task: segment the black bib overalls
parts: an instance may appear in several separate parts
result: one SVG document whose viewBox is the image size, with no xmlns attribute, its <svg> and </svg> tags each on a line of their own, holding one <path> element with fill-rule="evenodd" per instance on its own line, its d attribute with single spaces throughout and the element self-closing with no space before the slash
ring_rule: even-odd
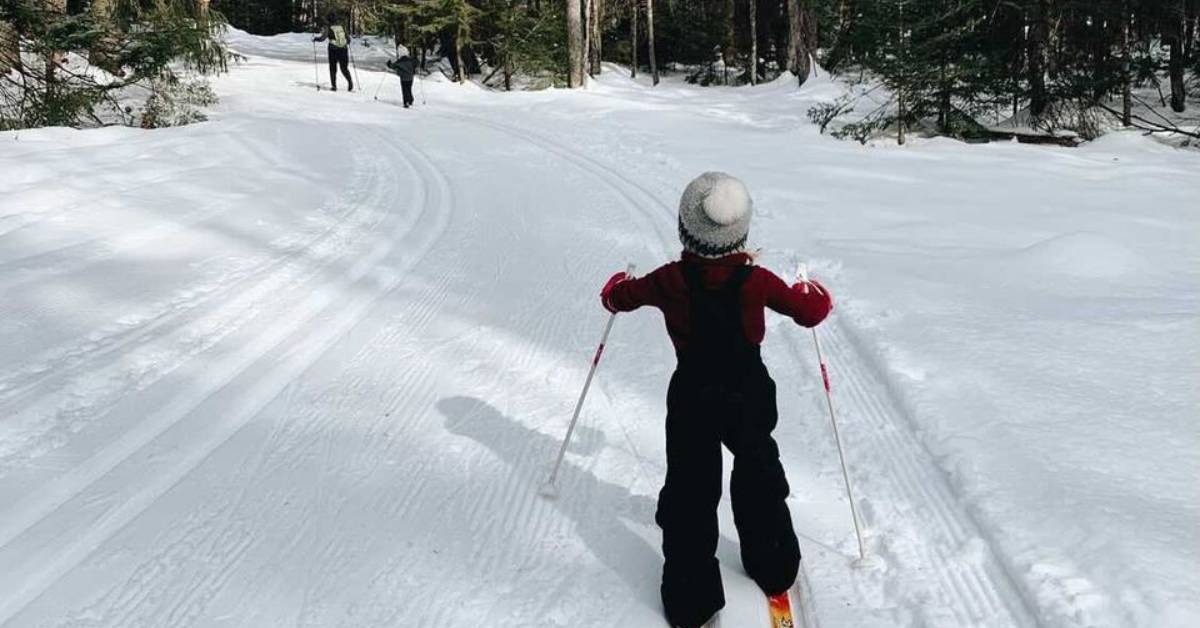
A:
<svg viewBox="0 0 1200 628">
<path fill-rule="evenodd" d="M 714 289 L 704 288 L 698 266 L 685 264 L 681 267 L 689 290 L 690 332 L 668 391 L 666 429 L 668 475 L 659 498 L 656 520 L 662 531 L 665 563 L 661 591 L 666 614 L 673 625 L 699 626 L 725 605 L 716 552 L 719 537 L 717 511 L 722 491 L 722 443 L 735 456 L 731 480 L 732 505 L 744 569 L 766 594 L 775 594 L 792 586 L 799 568 L 800 552 L 785 499 L 790 492 L 772 433 L 778 418 L 775 386 L 762 361 L 759 347 L 746 339 L 741 312 L 741 293 L 752 266 L 740 267 L 724 285 Z"/>
</svg>

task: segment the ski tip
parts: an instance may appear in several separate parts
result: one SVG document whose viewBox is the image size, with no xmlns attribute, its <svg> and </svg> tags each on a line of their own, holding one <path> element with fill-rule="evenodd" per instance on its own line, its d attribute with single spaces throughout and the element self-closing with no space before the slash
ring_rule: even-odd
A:
<svg viewBox="0 0 1200 628">
<path fill-rule="evenodd" d="M 774 595 L 768 596 L 768 606 L 771 623 L 771 628 L 793 628 L 795 625 L 789 591 L 785 591 Z"/>
</svg>

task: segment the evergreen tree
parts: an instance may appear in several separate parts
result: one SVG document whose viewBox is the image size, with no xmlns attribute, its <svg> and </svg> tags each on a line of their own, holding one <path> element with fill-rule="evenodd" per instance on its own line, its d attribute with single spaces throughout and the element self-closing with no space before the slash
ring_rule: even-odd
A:
<svg viewBox="0 0 1200 628">
<path fill-rule="evenodd" d="M 1194 62 L 1196 34 L 1187 29 L 1195 0 L 1144 2 L 1133 0 L 1013 0 L 1003 3 L 978 0 L 845 0 L 827 3 L 816 12 L 838 21 L 819 40 L 827 44 L 825 62 L 848 77 L 867 82 L 880 82 L 891 91 L 892 99 L 840 132 L 861 139 L 888 128 L 901 130 L 918 124 L 941 133 L 967 137 L 988 132 L 975 120 L 996 117 L 1003 110 L 1040 128 L 1072 128 L 1087 138 L 1096 135 L 1109 119 L 1132 125 L 1135 106 L 1150 106 L 1136 96 L 1137 87 L 1157 86 L 1164 75 L 1169 78 L 1172 108 L 1182 112 L 1190 98 L 1185 69 Z M 809 114 L 822 125 L 856 105 L 844 102 L 816 108 Z"/>
<path fill-rule="evenodd" d="M 413 0 L 411 4 L 402 5 L 400 10 L 410 21 L 411 27 L 417 35 L 437 35 L 449 40 L 454 54 L 450 59 L 456 80 L 463 83 L 466 79 L 467 69 L 464 63 L 463 50 L 477 43 L 473 34 L 476 21 L 484 12 L 466 0 Z"/>
<path fill-rule="evenodd" d="M 113 0 L 86 5 L 58 0 L 8 0 L 0 5 L 0 22 L 11 37 L 5 45 L 4 63 L 13 67 L 0 75 L 0 128 L 19 128 L 35 126 L 127 123 L 150 127 L 187 123 L 202 117 L 194 107 L 214 102 L 213 94 L 198 77 L 225 69 L 226 54 L 217 37 L 224 24 L 219 12 L 210 11 L 207 0 Z M 127 103 L 133 86 L 148 94 L 138 107 Z"/>
<path fill-rule="evenodd" d="M 504 89 L 512 89 L 512 76 L 517 73 L 533 77 L 542 77 L 552 84 L 565 81 L 566 49 L 562 43 L 565 37 L 563 8 L 557 3 L 545 5 L 539 10 L 532 9 L 529 4 L 511 0 L 487 0 L 483 5 L 483 13 L 479 22 L 479 37 L 484 58 L 496 69 L 483 82 L 498 73 L 502 76 Z"/>
</svg>

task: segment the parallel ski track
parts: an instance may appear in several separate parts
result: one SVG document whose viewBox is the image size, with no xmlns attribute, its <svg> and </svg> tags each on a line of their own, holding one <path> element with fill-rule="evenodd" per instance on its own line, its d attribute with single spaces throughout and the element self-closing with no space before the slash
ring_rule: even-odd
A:
<svg viewBox="0 0 1200 628">
<path fill-rule="evenodd" d="M 213 331 L 206 338 L 219 338 L 256 314 L 255 308 L 264 293 L 278 289 L 283 281 L 294 281 L 294 269 L 306 259 L 316 247 L 345 240 L 354 234 L 348 229 L 359 226 L 375 229 L 384 215 L 361 212 L 361 208 L 387 202 L 382 186 L 390 175 L 380 169 L 363 168 L 371 157 L 361 150 L 354 153 L 356 173 L 344 198 L 347 202 L 338 201 L 333 214 L 338 220 L 323 231 L 288 245 L 286 254 L 273 256 L 209 283 L 190 287 L 185 293 L 162 302 L 135 324 L 120 326 L 89 336 L 74 346 L 55 350 L 53 357 L 0 378 L 0 407 L 7 416 L 17 416 L 37 402 L 57 398 L 79 381 L 105 371 L 114 371 L 115 357 L 135 348 L 148 352 L 153 347 L 157 368 L 150 372 L 125 372 L 116 378 L 123 388 L 131 378 L 143 385 L 165 374 L 182 362 L 209 347 L 195 340 L 196 312 L 215 303 L 214 312 L 203 317 L 212 320 Z M 92 392 L 89 404 L 47 408 L 42 411 L 79 415 L 103 412 L 116 401 L 109 395 Z M 164 339 L 175 339 L 176 345 L 164 350 Z M 363 136 L 357 144 L 367 141 L 370 136 Z M 0 542 L 5 537 L 0 526 Z"/>
<path fill-rule="evenodd" d="M 0 539 L 0 587 L 6 594 L 0 601 L 0 626 L 8 621 L 152 505 L 250 421 L 358 323 L 381 297 L 399 286 L 407 270 L 420 261 L 444 234 L 452 207 L 451 189 L 445 176 L 422 152 L 412 146 L 384 145 L 423 182 L 421 210 L 412 220 L 398 220 L 389 233 L 382 234 L 367 253 L 353 247 L 342 247 L 338 256 L 321 264 L 322 272 L 314 274 L 318 283 L 325 274 L 337 274 L 325 291 L 310 283 L 294 287 L 303 296 L 299 305 L 284 312 L 285 320 L 271 321 L 270 330 L 232 348 L 224 363 L 203 365 L 210 371 L 220 373 L 216 381 L 183 395 L 172 396 L 166 406 L 150 412 L 135 428 L 27 500 L 4 511 Z M 229 405 L 231 409 L 215 418 L 195 412 L 205 404 Z M 32 540 L 32 552 L 13 541 Z M 94 513 L 96 502 L 110 506 L 102 513 Z M 280 293 L 269 293 L 269 300 L 281 299 Z M 346 296 L 337 291 L 341 285 L 348 287 Z M 165 457 L 155 449 L 164 449 L 171 454 Z"/>
<path fill-rule="evenodd" d="M 797 580 L 793 588 L 795 607 L 793 612 L 798 621 L 797 628 L 819 628 L 819 622 L 811 589 L 809 585 L 807 572 L 802 561 Z"/>
<path fill-rule="evenodd" d="M 946 474 L 917 435 L 915 421 L 903 410 L 903 406 L 887 386 L 885 376 L 878 372 L 860 341 L 854 337 L 846 322 L 837 322 L 823 333 L 836 396 L 840 391 L 846 426 L 852 449 L 848 450 L 849 464 L 864 460 L 881 460 L 886 472 L 877 477 L 890 486 L 888 494 L 899 496 L 910 505 L 925 507 L 910 511 L 921 518 L 916 532 L 924 532 L 926 562 L 932 566 L 944 590 L 955 595 L 944 601 L 953 612 L 959 625 L 1016 626 L 1040 626 L 1036 607 L 994 552 L 994 540 L 986 528 L 978 523 L 953 490 Z M 978 559 L 965 560 L 958 556 L 971 541 L 983 541 L 986 548 Z M 793 352 L 801 354 L 796 345 L 800 342 L 793 333 L 790 337 Z M 886 512 L 889 506 L 875 501 L 877 511 Z"/>
<path fill-rule="evenodd" d="M 945 595 L 939 601 L 951 608 L 960 625 L 1017 626 L 1039 626 L 1036 604 L 1027 598 L 1009 569 L 995 557 L 994 541 L 956 496 L 944 471 L 917 436 L 914 421 L 901 410 L 902 406 L 886 386 L 886 374 L 879 373 L 858 339 L 835 317 L 821 327 L 830 342 L 829 351 L 837 398 L 839 381 L 845 380 L 846 397 L 839 401 L 848 418 L 863 419 L 872 429 L 873 443 L 849 442 L 851 466 L 855 460 L 875 460 L 883 468 L 893 491 L 911 504 L 929 506 L 922 517 L 925 530 L 937 531 L 925 548 L 929 571 L 937 573 Z M 641 213 L 659 238 L 662 255 L 673 255 L 674 233 L 664 231 L 663 224 L 674 226 L 675 212 L 646 187 L 601 161 L 536 132 L 461 112 L 454 116 L 540 146 L 595 175 Z M 974 538 L 988 545 L 981 562 L 968 562 L 957 559 L 953 554 Z M 811 360 L 796 331 L 788 331 L 789 351 L 796 360 Z M 802 603 L 808 628 L 819 628 L 819 621 L 812 606 L 813 600 L 805 584 Z M 646 211 L 646 205 L 658 207 L 662 213 Z M 641 196 L 642 203 L 625 189 L 631 189 Z M 866 435 L 854 432 L 853 438 Z M 807 573 L 800 577 L 806 583 Z"/>
</svg>

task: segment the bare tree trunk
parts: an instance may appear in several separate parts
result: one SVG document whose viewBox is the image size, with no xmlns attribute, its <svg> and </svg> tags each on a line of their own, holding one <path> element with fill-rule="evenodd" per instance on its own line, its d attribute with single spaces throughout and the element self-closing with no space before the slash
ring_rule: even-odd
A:
<svg viewBox="0 0 1200 628">
<path fill-rule="evenodd" d="M 19 67 L 20 59 L 19 37 L 14 26 L 7 22 L 0 21 L 0 74 L 6 74 Z"/>
<path fill-rule="evenodd" d="M 899 85 L 897 89 L 898 109 L 898 145 L 904 145 L 906 140 L 905 135 L 906 104 L 904 98 L 904 85 Z M 898 39 L 901 49 L 900 53 L 903 58 L 907 59 L 907 43 L 905 37 L 904 10 L 905 2 L 902 0 L 899 4 L 899 10 Z"/>
<path fill-rule="evenodd" d="M 465 37 L 465 30 L 460 23 L 454 38 L 455 55 L 457 66 L 457 74 L 456 79 L 460 84 L 465 83 L 466 71 L 462 54 L 462 42 Z"/>
<path fill-rule="evenodd" d="M 1132 79 L 1131 74 L 1130 13 L 1128 0 L 1122 4 L 1122 12 L 1120 24 L 1121 32 L 1121 80 L 1122 102 L 1122 125 L 1128 127 L 1132 125 Z"/>
<path fill-rule="evenodd" d="M 512 91 L 512 86 L 511 80 L 512 72 L 509 53 L 506 51 L 504 55 L 503 66 L 503 77 L 505 89 L 507 91 Z"/>
<path fill-rule="evenodd" d="M 735 0 L 725 0 L 724 10 L 725 10 L 726 25 L 723 44 L 721 51 L 724 77 L 723 84 L 729 86 L 729 64 L 737 59 L 736 38 L 736 9 Z"/>
<path fill-rule="evenodd" d="M 1196 53 L 1196 46 L 1200 43 L 1197 39 L 1197 30 L 1200 29 L 1200 0 L 1187 0 L 1185 13 L 1184 55 L 1185 59 L 1193 59 L 1192 55 Z"/>
<path fill-rule="evenodd" d="M 99 24 L 105 25 L 110 32 L 98 38 L 89 51 L 88 60 L 90 64 L 117 76 L 122 76 L 123 72 L 117 61 L 115 52 L 122 46 L 120 36 L 112 22 L 113 14 L 117 4 L 116 0 L 92 0 L 90 7 L 91 18 Z"/>
<path fill-rule="evenodd" d="M 1169 47 L 1170 53 L 1168 68 L 1171 90 L 1171 109 L 1180 114 L 1186 110 L 1186 94 L 1184 77 L 1186 52 L 1184 47 L 1186 32 L 1186 9 L 1185 0 L 1179 0 L 1178 15 L 1171 18 L 1167 26 L 1167 32 L 1164 38 Z"/>
<path fill-rule="evenodd" d="M 799 85 L 803 85 L 812 72 L 812 54 L 815 48 L 815 34 L 814 21 L 806 0 L 787 0 L 789 34 L 788 41 L 788 69 L 797 77 Z"/>
<path fill-rule="evenodd" d="M 801 54 L 801 22 L 799 0 L 786 0 L 788 30 L 787 49 L 787 70 L 799 76 L 799 58 Z M 799 78 L 801 85 L 807 76 Z"/>
<path fill-rule="evenodd" d="M 647 4 L 647 37 L 649 52 L 649 60 L 651 68 L 652 78 L 653 85 L 657 85 L 660 79 L 656 62 L 656 56 L 654 39 L 653 0 L 646 0 Z"/>
<path fill-rule="evenodd" d="M 850 35 L 856 25 L 857 7 L 856 0 L 840 0 L 838 4 L 838 25 L 836 37 L 825 60 L 825 69 L 833 73 L 840 64 L 850 53 L 849 45 Z"/>
<path fill-rule="evenodd" d="M 580 0 L 567 0 L 566 20 L 567 24 L 569 72 L 568 79 L 568 86 L 572 88 L 582 87 L 584 82 L 584 53 L 585 55 L 583 32 L 581 21 L 582 13 Z"/>
<path fill-rule="evenodd" d="M 1045 111 L 1048 105 L 1045 75 L 1046 74 L 1045 63 L 1046 48 L 1049 32 L 1049 0 L 1038 0 L 1033 6 L 1033 12 L 1030 18 L 1026 45 L 1027 67 L 1027 79 L 1030 86 L 1030 113 L 1033 118 L 1039 118 Z"/>
<path fill-rule="evenodd" d="M 55 71 L 58 66 L 65 58 L 65 53 L 57 50 L 47 52 L 45 74 L 45 79 L 48 90 L 52 88 L 56 80 L 56 75 Z M 43 5 L 48 13 L 54 15 L 62 16 L 66 14 L 67 0 L 43 0 Z"/>
<path fill-rule="evenodd" d="M 604 11 L 604 0 L 592 0 L 593 8 L 592 57 L 592 74 L 597 75 L 601 73 L 602 53 L 602 42 Z"/>
<path fill-rule="evenodd" d="M 757 84 L 758 57 L 757 7 L 757 0 L 749 0 L 749 19 L 750 41 L 750 84 L 753 85 Z"/>
<path fill-rule="evenodd" d="M 594 9 L 595 0 L 583 0 L 583 33 L 584 41 L 583 45 L 584 55 L 584 62 L 587 73 L 594 76 L 591 59 L 593 55 Z"/>
<path fill-rule="evenodd" d="M 635 78 L 637 74 L 638 64 L 638 51 L 639 43 L 638 20 L 638 15 L 640 11 L 639 0 L 630 0 L 631 10 L 631 18 L 632 22 L 631 29 L 631 78 Z"/>
</svg>

